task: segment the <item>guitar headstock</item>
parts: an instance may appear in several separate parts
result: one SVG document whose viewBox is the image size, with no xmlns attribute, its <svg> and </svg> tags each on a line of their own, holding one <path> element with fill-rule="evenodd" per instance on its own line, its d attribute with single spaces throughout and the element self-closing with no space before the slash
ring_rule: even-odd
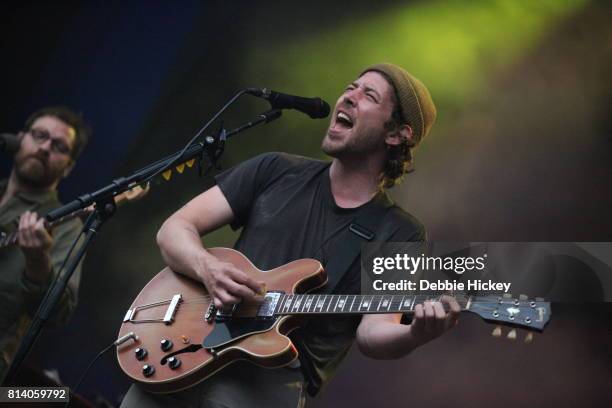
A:
<svg viewBox="0 0 612 408">
<path fill-rule="evenodd" d="M 533 331 L 542 331 L 550 318 L 551 314 L 550 302 L 547 302 L 540 298 L 529 299 L 524 295 L 520 295 L 517 299 L 508 294 L 501 296 L 475 296 L 470 299 L 467 310 L 477 314 L 486 321 L 491 322 L 495 322 L 501 325 L 508 325 Z M 516 330 L 513 334 L 509 334 L 509 338 L 516 335 Z M 493 334 L 496 337 L 496 329 Z M 501 328 L 499 334 L 501 336 Z"/>
</svg>

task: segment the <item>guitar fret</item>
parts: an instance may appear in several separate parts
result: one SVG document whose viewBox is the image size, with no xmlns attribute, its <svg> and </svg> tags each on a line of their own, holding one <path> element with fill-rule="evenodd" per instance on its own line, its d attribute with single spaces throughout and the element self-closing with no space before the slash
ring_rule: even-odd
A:
<svg viewBox="0 0 612 408">
<path fill-rule="evenodd" d="M 303 304 L 301 311 L 302 313 L 307 312 L 312 302 L 312 295 L 306 295 L 305 300 L 305 301 Z"/>
<path fill-rule="evenodd" d="M 293 305 L 293 310 L 296 311 L 296 309 L 299 313 L 299 309 L 302 299 L 300 295 L 297 295 L 295 300 L 296 300 Z"/>
<path fill-rule="evenodd" d="M 291 307 L 291 305 L 293 298 L 294 295 L 289 295 L 284 305 L 285 312 L 289 312 Z"/>
<path fill-rule="evenodd" d="M 321 312 L 325 302 L 326 296 L 324 295 L 320 295 L 318 302 L 317 300 L 317 305 L 319 309 L 319 312 Z M 315 309 L 316 311 L 316 307 L 315 305 Z"/>
<path fill-rule="evenodd" d="M 320 294 L 292 294 L 281 296 L 273 314 L 316 314 L 351 313 L 390 313 L 391 311 L 406 312 L 413 311 L 417 301 L 417 296 L 405 296 L 397 297 L 394 295 L 370 295 L 372 296 L 358 295 Z"/>
<path fill-rule="evenodd" d="M 335 311 L 337 309 L 339 301 L 340 301 L 340 295 L 338 295 L 338 299 L 337 297 L 336 302 L 334 306 L 333 311 Z"/>
<path fill-rule="evenodd" d="M 281 295 L 281 296 L 277 305 L 274 311 L 274 315 L 278 314 L 281 312 L 284 305 L 284 303 L 286 300 L 286 295 Z"/>
<path fill-rule="evenodd" d="M 335 310 L 337 313 L 338 309 L 341 311 L 343 310 L 346 302 L 346 298 L 344 299 L 343 300 L 341 295 L 338 295 L 338 300 L 336 303 Z"/>
<path fill-rule="evenodd" d="M 380 311 L 381 306 L 384 310 L 388 310 L 389 304 L 389 298 L 388 298 L 384 295 L 382 295 L 377 310 L 378 311 Z"/>
<path fill-rule="evenodd" d="M 313 300 L 308 310 L 309 313 L 311 313 L 314 311 L 310 309 L 316 309 L 317 300 L 320 295 L 314 295 L 313 298 Z"/>
</svg>

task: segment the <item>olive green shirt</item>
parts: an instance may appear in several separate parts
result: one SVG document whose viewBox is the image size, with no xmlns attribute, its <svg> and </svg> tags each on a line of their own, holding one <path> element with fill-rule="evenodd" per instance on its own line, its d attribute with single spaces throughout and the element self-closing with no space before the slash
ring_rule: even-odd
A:
<svg viewBox="0 0 612 408">
<path fill-rule="evenodd" d="M 23 253 L 17 245 L 0 248 L 0 381 L 4 376 L 29 324 L 52 280 L 40 285 L 28 280 L 25 274 L 25 261 Z M 0 233 L 16 231 L 20 215 L 29 210 L 37 213 L 41 216 L 60 205 L 56 191 L 40 193 L 31 193 L 21 192 L 10 198 L 0 209 Z M 51 252 L 51 258 L 53 270 L 52 277 L 56 276 L 72 243 L 78 237 L 81 227 L 81 220 L 73 219 L 57 226 L 52 232 L 54 242 Z M 76 305 L 81 269 L 80 264 L 69 282 L 65 292 L 49 323 L 62 324 L 66 323 Z M 4 195 L 8 182 L 0 179 L 0 198 Z"/>
</svg>

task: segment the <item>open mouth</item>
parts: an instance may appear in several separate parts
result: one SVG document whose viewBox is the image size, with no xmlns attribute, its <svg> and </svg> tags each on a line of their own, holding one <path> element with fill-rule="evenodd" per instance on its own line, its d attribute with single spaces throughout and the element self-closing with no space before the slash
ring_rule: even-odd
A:
<svg viewBox="0 0 612 408">
<path fill-rule="evenodd" d="M 341 111 L 337 113 L 336 119 L 336 123 L 342 127 L 349 129 L 353 127 L 353 120 L 344 112 Z"/>
</svg>

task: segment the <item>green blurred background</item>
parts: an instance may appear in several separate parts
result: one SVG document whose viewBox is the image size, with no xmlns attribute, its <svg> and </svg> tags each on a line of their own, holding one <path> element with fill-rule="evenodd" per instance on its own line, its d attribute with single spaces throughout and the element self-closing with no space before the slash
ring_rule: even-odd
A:
<svg viewBox="0 0 612 408">
<path fill-rule="evenodd" d="M 9 84 L 21 63 L 12 63 L 3 79 L 17 101 L 2 116 L 5 123 L 16 124 L 38 103 L 61 100 L 61 91 L 48 84 L 76 81 L 92 95 L 67 99 L 93 118 L 96 141 L 76 170 L 86 175 L 64 192 L 64 200 L 109 182 L 181 147 L 224 102 L 243 87 L 266 87 L 295 95 L 320 96 L 331 104 L 367 64 L 384 61 L 400 64 L 428 85 L 438 109 L 438 121 L 416 152 L 416 171 L 391 192 L 394 199 L 426 225 L 431 240 L 466 241 L 612 241 L 612 154 L 610 106 L 612 102 L 612 10 L 609 3 L 577 0 L 420 1 L 332 2 L 313 0 L 306 2 L 205 2 L 84 5 L 55 9 L 49 28 L 62 26 L 40 70 L 56 67 L 56 75 Z M 467 315 L 456 330 L 400 361 L 375 363 L 353 353 L 315 406 L 407 406 L 445 406 L 449 401 L 470 406 L 548 406 L 607 406 L 611 373 L 610 306 L 559 306 L 548 331 L 532 345 L 495 342 L 488 336 L 489 328 Z M 79 310 L 68 329 L 46 331 L 31 359 L 34 365 L 59 367 L 66 381 L 72 384 L 91 356 L 114 338 L 124 312 L 142 286 L 164 266 L 154 241 L 157 229 L 170 214 L 213 183 L 210 175 L 200 179 L 192 169 L 167 181 L 157 181 L 147 199 L 125 206 L 104 228 L 85 261 Z M 312 120 L 297 112 L 287 110 L 279 121 L 246 132 L 230 140 L 221 163 L 224 169 L 266 151 L 283 151 L 324 159 L 319 147 L 329 120 Z M 34 60 L 19 44 L 35 47 L 21 29 L 45 21 L 45 6 L 34 3 L 24 9 L 15 5 L 4 15 L 13 21 L 3 40 L 25 66 Z M 84 389 L 115 402 L 129 385 L 111 357 L 101 362 Z M 77 71 L 57 55 L 89 55 L 91 48 L 62 46 L 88 29 L 99 33 L 98 55 Z M 264 101 L 246 96 L 223 117 L 226 129 L 240 125 L 268 107 Z M 231 246 L 237 235 L 227 227 L 206 238 L 207 246 Z M 23 98 L 23 89 L 31 93 L 48 91 L 46 99 Z M 104 82 L 94 77 L 96 63 L 106 67 Z M 151 95 L 133 88 L 142 76 L 142 89 L 156 89 Z M 142 22 L 155 18 L 155 23 L 148 27 Z M 99 132 L 112 123 L 113 131 Z"/>
</svg>

